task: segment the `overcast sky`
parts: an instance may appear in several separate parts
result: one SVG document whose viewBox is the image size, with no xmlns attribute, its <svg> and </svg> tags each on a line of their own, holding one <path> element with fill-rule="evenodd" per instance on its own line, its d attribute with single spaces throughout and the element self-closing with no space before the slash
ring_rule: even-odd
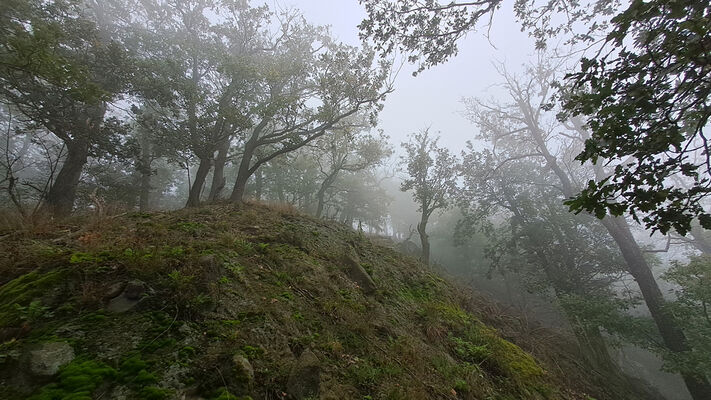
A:
<svg viewBox="0 0 711 400">
<path fill-rule="evenodd" d="M 491 63 L 503 60 L 511 70 L 515 70 L 534 54 L 534 42 L 520 28 L 513 18 L 513 1 L 505 1 L 495 16 L 490 35 L 490 44 L 483 32 L 472 32 L 460 45 L 459 55 L 444 64 L 423 72 L 416 77 L 412 77 L 413 66 L 405 65 L 395 83 L 395 92 L 389 95 L 381 114 L 379 127 L 389 135 L 396 146 L 405 140 L 406 134 L 431 125 L 432 130 L 441 132 L 441 142 L 457 152 L 472 135 L 474 127 L 458 113 L 464 108 L 460 101 L 464 97 L 490 97 L 496 95 L 496 89 L 490 86 L 500 80 Z M 292 7 L 301 10 L 308 21 L 320 25 L 331 25 L 333 34 L 341 41 L 353 45 L 360 45 L 357 26 L 365 16 L 364 10 L 357 0 L 270 0 L 270 6 Z"/>
</svg>

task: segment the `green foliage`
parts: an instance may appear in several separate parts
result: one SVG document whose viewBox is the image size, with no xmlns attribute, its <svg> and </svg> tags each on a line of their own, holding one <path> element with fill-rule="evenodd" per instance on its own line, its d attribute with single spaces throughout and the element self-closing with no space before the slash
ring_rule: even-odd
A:
<svg viewBox="0 0 711 400">
<path fill-rule="evenodd" d="M 357 385 L 366 388 L 373 388 L 383 380 L 390 377 L 397 376 L 403 373 L 402 368 L 393 365 L 377 363 L 368 359 L 364 359 L 356 363 L 348 369 L 348 377 Z"/>
<path fill-rule="evenodd" d="M 450 340 L 452 344 L 455 355 L 465 361 L 478 364 L 484 361 L 491 356 L 491 352 L 488 349 L 486 344 L 476 345 L 464 339 L 455 336 L 451 336 Z"/>
<path fill-rule="evenodd" d="M 467 2 L 460 5 L 454 2 L 448 7 L 434 5 L 439 3 L 428 3 L 425 7 L 419 0 L 361 0 L 367 13 L 367 17 L 359 26 L 361 37 L 373 39 L 378 50 L 385 54 L 389 54 L 397 50 L 407 54 L 410 62 L 420 61 L 417 73 L 444 62 L 458 52 L 457 41 L 462 38 L 475 27 L 480 18 L 492 13 L 499 7 L 500 1 L 491 1 L 472 3 Z"/>
<path fill-rule="evenodd" d="M 20 306 L 19 304 L 15 304 L 15 307 L 20 319 L 27 322 L 32 323 L 39 320 L 43 318 L 51 317 L 53 313 L 49 311 L 49 307 L 43 305 L 41 301 L 36 300 L 31 302 L 28 306 Z"/>
<path fill-rule="evenodd" d="M 84 400 L 91 400 L 93 392 L 106 380 L 112 379 L 116 377 L 116 371 L 102 363 L 94 361 L 77 359 L 60 369 L 58 383 L 51 384 L 41 389 L 39 393 L 30 397 L 30 400 L 57 400 L 61 399 Z"/>
<path fill-rule="evenodd" d="M 31 318 L 40 317 L 36 314 L 46 313 L 47 309 L 40 303 L 36 303 L 36 299 L 44 295 L 67 276 L 67 271 L 62 269 L 57 269 L 44 273 L 38 271 L 34 271 L 21 276 L 7 283 L 0 288 L 0 327 L 14 324 L 25 318 Z M 36 305 L 31 306 L 32 302 Z"/>
<path fill-rule="evenodd" d="M 175 225 L 177 229 L 190 234 L 197 234 L 206 228 L 205 224 L 197 222 L 191 222 L 181 222 Z"/>
<path fill-rule="evenodd" d="M 209 399 L 212 400 L 251 400 L 253 399 L 249 396 L 236 396 L 230 393 L 226 388 L 223 388 L 218 390 L 214 396 Z"/>
<path fill-rule="evenodd" d="M 254 359 L 258 359 L 264 356 L 265 352 L 265 350 L 261 347 L 257 347 L 248 345 L 244 345 L 241 350 L 243 354 L 247 357 L 246 358 L 251 360 Z"/>
<path fill-rule="evenodd" d="M 693 374 L 698 374 L 702 371 L 711 371 L 711 343 L 709 339 L 711 332 L 711 256 L 702 255 L 694 257 L 686 264 L 674 262 L 671 268 L 664 274 L 663 278 L 679 286 L 675 291 L 676 299 L 667 305 L 668 309 L 674 314 L 684 330 L 688 341 L 693 350 L 679 354 L 664 354 L 668 363 L 667 368 L 674 371 L 687 371 Z"/>
<path fill-rule="evenodd" d="M 694 218 L 698 218 L 702 226 L 711 229 L 711 214 L 705 211 L 701 202 L 711 191 L 708 187 L 708 164 L 705 158 L 692 156 L 695 152 L 705 153 L 709 150 L 703 137 L 711 112 L 707 105 L 711 84 L 704 78 L 708 63 L 704 55 L 709 53 L 704 43 L 711 35 L 711 23 L 708 18 L 711 8 L 708 3 L 691 0 L 665 1 L 661 0 L 645 1 L 631 1 L 627 8 L 612 19 L 612 29 L 608 36 L 607 47 L 600 57 L 582 59 L 579 71 L 566 77 L 573 87 L 564 91 L 563 103 L 567 113 L 585 115 L 592 134 L 578 158 L 581 162 L 604 160 L 625 161 L 616 166 L 611 176 L 599 182 L 591 181 L 577 197 L 568 203 L 574 211 L 589 211 L 601 216 L 608 212 L 613 215 L 629 214 L 650 228 L 664 233 L 673 229 L 683 234 L 689 231 Z M 673 176 L 683 176 L 685 182 L 669 179 Z"/>
</svg>

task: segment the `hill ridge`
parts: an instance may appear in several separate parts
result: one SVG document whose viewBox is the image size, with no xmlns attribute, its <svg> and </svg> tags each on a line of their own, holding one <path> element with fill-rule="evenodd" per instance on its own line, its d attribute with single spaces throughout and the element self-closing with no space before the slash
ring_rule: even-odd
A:
<svg viewBox="0 0 711 400">
<path fill-rule="evenodd" d="M 516 323 L 491 313 L 492 303 L 474 298 L 415 260 L 377 243 L 341 224 L 315 219 L 284 207 L 269 207 L 261 204 L 217 205 L 169 212 L 133 213 L 91 222 L 67 223 L 63 228 L 14 236 L 1 242 L 3 275 L 15 278 L 0 285 L 0 397 L 10 399 L 166 399 L 170 398 L 217 399 L 610 399 L 639 398 L 639 394 L 624 392 L 614 381 L 622 378 L 594 373 L 571 353 L 539 348 L 538 359 L 503 337 L 502 332 L 515 337 Z M 540 340 L 520 340 L 531 350 L 544 346 Z M 558 336 L 550 348 L 575 346 Z M 493 322 L 504 329 L 498 330 L 488 325 Z"/>
</svg>

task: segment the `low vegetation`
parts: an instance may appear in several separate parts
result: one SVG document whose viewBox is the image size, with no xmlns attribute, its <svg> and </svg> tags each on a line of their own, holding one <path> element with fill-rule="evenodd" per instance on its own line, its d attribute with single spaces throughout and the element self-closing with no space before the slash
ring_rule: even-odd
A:
<svg viewBox="0 0 711 400">
<path fill-rule="evenodd" d="M 494 304 L 470 296 L 414 260 L 368 238 L 340 224 L 322 221 L 285 209 L 275 210 L 257 204 L 240 206 L 220 205 L 162 213 L 134 213 L 95 222 L 77 220 L 44 232 L 20 231 L 2 241 L 2 251 L 12 253 L 14 261 L 2 267 L 13 278 L 0 286 L 0 399 L 167 399 L 171 398 L 258 399 L 310 398 L 294 394 L 292 379 L 307 352 L 318 358 L 316 397 L 323 399 L 605 399 L 636 398 L 614 387 L 620 378 L 603 378 L 570 361 L 577 358 L 565 348 L 571 341 L 542 330 L 537 335 L 526 335 L 513 317 L 499 312 Z M 39 377 L 32 373 L 32 359 L 38 346 L 57 342 L 70 344 L 76 356 L 52 375 Z M 344 254 L 365 267 L 377 290 L 369 294 L 344 268 Z M 128 306 L 119 309 L 117 299 L 123 299 Z"/>
</svg>

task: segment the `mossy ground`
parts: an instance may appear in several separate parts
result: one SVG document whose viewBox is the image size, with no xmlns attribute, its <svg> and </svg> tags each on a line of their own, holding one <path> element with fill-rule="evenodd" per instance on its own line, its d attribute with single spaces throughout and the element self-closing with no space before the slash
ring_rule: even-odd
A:
<svg viewBox="0 0 711 400">
<path fill-rule="evenodd" d="M 617 398 L 587 381 L 573 387 L 562 372 L 549 368 L 487 324 L 492 317 L 457 288 L 412 260 L 341 225 L 259 205 L 219 205 L 166 213 L 130 214 L 98 223 L 69 224 L 55 231 L 15 236 L 0 245 L 18 256 L 4 259 L 2 269 L 16 278 L 0 285 L 0 328 L 8 332 L 0 349 L 0 398 L 68 399 L 99 398 L 167 399 L 185 396 L 219 399 L 283 399 L 290 369 L 302 350 L 309 347 L 322 362 L 321 399 L 552 399 Z M 54 340 L 69 341 L 79 357 L 49 382 L 30 381 L 22 372 L 22 351 L 36 343 Z M 137 279 L 149 285 L 146 296 L 133 311 L 117 314 L 107 312 L 105 294 L 114 284 Z M 367 297 L 344 273 L 341 262 L 343 253 L 355 253 L 378 287 L 377 293 Z M 231 361 L 235 353 L 247 357 L 254 369 L 254 382 L 236 372 Z"/>
</svg>

